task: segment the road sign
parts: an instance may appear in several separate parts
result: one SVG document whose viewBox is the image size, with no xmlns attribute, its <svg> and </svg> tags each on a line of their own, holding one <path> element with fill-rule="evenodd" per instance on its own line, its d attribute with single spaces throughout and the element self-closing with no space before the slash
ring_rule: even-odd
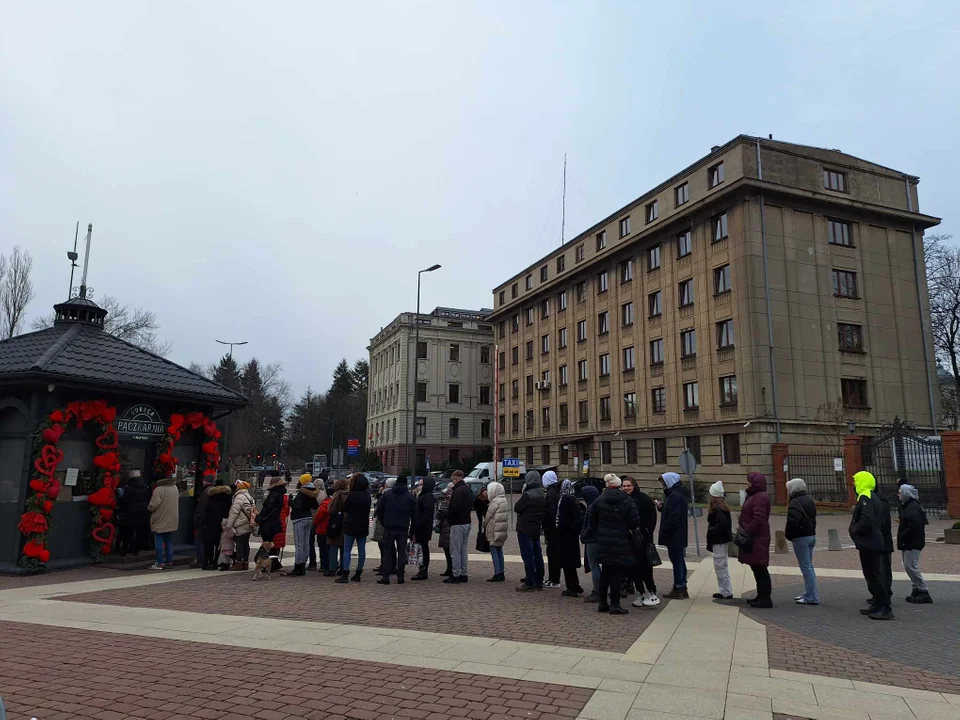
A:
<svg viewBox="0 0 960 720">
<path fill-rule="evenodd" d="M 688 450 L 684 450 L 679 457 L 679 466 L 682 473 L 691 474 L 695 472 L 697 467 L 697 462 L 692 452 Z"/>
<path fill-rule="evenodd" d="M 359 454 L 359 439 L 347 439 L 347 456 L 355 456 Z"/>
<path fill-rule="evenodd" d="M 504 458 L 502 463 L 503 469 L 503 476 L 506 478 L 520 478 L 520 462 L 518 458 Z"/>
</svg>

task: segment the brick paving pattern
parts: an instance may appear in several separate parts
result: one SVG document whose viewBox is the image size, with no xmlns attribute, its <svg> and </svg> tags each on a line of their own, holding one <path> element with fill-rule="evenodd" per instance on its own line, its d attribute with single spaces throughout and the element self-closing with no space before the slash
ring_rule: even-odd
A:
<svg viewBox="0 0 960 720">
<path fill-rule="evenodd" d="M 296 717 L 311 720 L 373 720 L 384 718 L 504 720 L 515 719 L 575 718 L 593 694 L 593 690 L 452 672 L 260 650 L 15 623 L 0 623 L 0 667 L 4 668 L 1 688 L 10 720 L 64 720 L 72 718 L 167 720 L 279 720 Z"/>
<path fill-rule="evenodd" d="M 894 582 L 894 610 L 898 619 L 881 624 L 860 616 L 858 610 L 865 605 L 865 584 L 861 581 L 833 579 L 820 585 L 821 605 L 816 608 L 800 608 L 793 604 L 792 597 L 802 591 L 802 584 L 777 584 L 774 588 L 774 609 L 768 610 L 742 609 L 749 616 L 767 626 L 768 657 L 771 668 L 905 687 L 960 694 L 960 670 L 956 660 L 960 639 L 955 612 L 960 593 L 957 583 L 929 583 L 935 605 L 912 606 L 902 601 L 910 589 L 907 583 Z M 952 675 L 942 672 L 951 668 L 956 669 Z"/>
<path fill-rule="evenodd" d="M 59 596 L 59 600 L 109 605 L 182 610 L 205 613 L 261 616 L 269 609 L 270 617 L 363 625 L 496 638 L 569 647 L 626 652 L 669 601 L 663 601 L 659 609 L 631 608 L 627 616 L 612 617 L 597 613 L 596 605 L 561 596 L 560 588 L 525 594 L 513 591 L 522 573 L 522 566 L 508 565 L 506 583 L 486 583 L 484 575 L 474 570 L 468 585 L 445 586 L 437 575 L 426 581 L 377 586 L 375 576 L 366 571 L 360 583 L 338 584 L 313 572 L 302 578 L 278 577 L 252 582 L 250 573 L 230 573 L 229 577 L 173 582 L 150 586 Z M 672 576 L 669 571 L 657 571 L 658 587 L 669 590 Z"/>
</svg>

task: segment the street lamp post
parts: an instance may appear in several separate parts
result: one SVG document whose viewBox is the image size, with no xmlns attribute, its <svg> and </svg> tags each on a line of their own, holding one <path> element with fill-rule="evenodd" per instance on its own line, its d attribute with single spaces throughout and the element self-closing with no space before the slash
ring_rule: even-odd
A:
<svg viewBox="0 0 960 720">
<path fill-rule="evenodd" d="M 217 340 L 215 340 L 217 343 L 229 346 L 229 356 L 232 360 L 232 349 L 234 345 L 239 346 L 247 344 L 248 341 L 238 342 L 228 342 Z"/>
<path fill-rule="evenodd" d="M 416 390 L 418 355 L 420 302 L 421 275 L 426 272 L 431 272 L 440 269 L 441 265 L 436 264 L 428 268 L 418 271 L 416 312 L 415 323 L 415 341 L 412 366 L 413 368 L 413 388 L 411 408 L 411 439 L 412 477 L 416 478 L 417 463 L 416 454 L 416 409 L 417 405 Z"/>
</svg>

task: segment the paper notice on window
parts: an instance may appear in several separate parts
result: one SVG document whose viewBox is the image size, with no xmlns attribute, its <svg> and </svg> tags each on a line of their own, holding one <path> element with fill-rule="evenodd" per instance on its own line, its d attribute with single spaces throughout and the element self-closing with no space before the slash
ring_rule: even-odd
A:
<svg viewBox="0 0 960 720">
<path fill-rule="evenodd" d="M 834 457 L 834 468 L 836 472 L 843 472 L 843 459 L 839 457 Z"/>
<path fill-rule="evenodd" d="M 66 472 L 65 480 L 64 482 L 65 486 L 76 486 L 77 484 L 79 473 L 79 468 L 68 468 Z"/>
</svg>

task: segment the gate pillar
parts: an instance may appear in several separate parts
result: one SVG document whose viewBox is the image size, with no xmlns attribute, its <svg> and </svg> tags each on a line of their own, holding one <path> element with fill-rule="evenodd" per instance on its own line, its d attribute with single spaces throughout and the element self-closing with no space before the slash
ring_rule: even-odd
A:
<svg viewBox="0 0 960 720">
<path fill-rule="evenodd" d="M 773 443 L 771 447 L 774 474 L 775 496 L 775 505 L 787 505 L 788 501 L 785 484 L 788 478 L 784 467 L 784 463 L 788 455 L 789 449 L 789 445 L 782 443 Z"/>
<path fill-rule="evenodd" d="M 946 504 L 947 512 L 950 518 L 960 518 L 960 432 L 954 431 L 945 431 L 941 433 L 946 493 Z"/>
<path fill-rule="evenodd" d="M 848 435 L 843 437 L 844 443 L 844 467 L 848 498 L 848 504 L 851 508 L 856 502 L 856 496 L 853 479 L 854 474 L 864 469 L 862 449 L 864 438 L 856 435 Z"/>
</svg>

